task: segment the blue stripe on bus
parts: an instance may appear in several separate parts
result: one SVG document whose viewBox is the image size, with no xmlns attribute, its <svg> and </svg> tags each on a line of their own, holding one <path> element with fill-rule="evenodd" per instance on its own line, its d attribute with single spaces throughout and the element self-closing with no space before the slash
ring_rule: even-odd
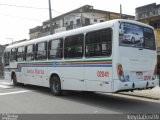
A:
<svg viewBox="0 0 160 120">
<path fill-rule="evenodd" d="M 27 68 L 40 68 L 40 67 L 44 68 L 48 68 L 61 67 L 61 68 L 64 67 L 64 68 L 71 67 L 75 67 L 73 68 L 78 67 L 112 67 L 112 65 L 55 65 L 57 66 L 53 65 L 55 66 L 21 66 L 21 68 L 20 69 L 24 67 Z M 21 72 L 21 70 L 16 70 L 16 72 Z"/>
<path fill-rule="evenodd" d="M 112 65 L 66 65 L 64 66 L 54 66 L 57 67 L 112 67 Z"/>
<path fill-rule="evenodd" d="M 112 65 L 60 65 L 56 66 L 22 66 L 24 67 L 28 67 L 26 68 L 33 67 L 31 68 L 36 67 L 112 67 Z"/>
</svg>

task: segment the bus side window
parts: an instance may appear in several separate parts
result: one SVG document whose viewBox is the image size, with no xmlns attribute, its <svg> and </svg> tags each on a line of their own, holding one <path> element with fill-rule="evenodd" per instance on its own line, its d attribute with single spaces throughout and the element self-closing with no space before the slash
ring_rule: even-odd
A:
<svg viewBox="0 0 160 120">
<path fill-rule="evenodd" d="M 64 49 L 64 58 L 82 58 L 83 56 L 83 49 L 84 35 L 82 34 L 77 35 L 68 37 L 65 38 Z"/>
<path fill-rule="evenodd" d="M 26 53 L 25 51 L 26 55 L 26 61 L 29 61 L 34 60 L 34 55 L 35 57 L 34 52 L 35 51 L 34 47 L 35 49 L 34 45 L 28 45 L 28 47 L 27 45 L 25 49 Z"/>
<path fill-rule="evenodd" d="M 36 46 L 36 60 L 48 59 L 47 58 L 47 42 L 39 42 L 41 43 L 37 43 Z"/>
<path fill-rule="evenodd" d="M 48 53 L 48 59 L 59 59 L 63 57 L 63 39 L 56 39 L 51 41 L 50 40 L 48 47 L 49 48 Z"/>
<path fill-rule="evenodd" d="M 9 66 L 10 60 L 9 61 L 10 57 L 10 53 L 9 52 L 5 52 L 4 55 L 4 60 L 3 58 L 4 62 L 4 66 Z"/>
<path fill-rule="evenodd" d="M 18 47 L 17 50 L 17 61 L 23 61 L 24 59 L 24 47 Z"/>
<path fill-rule="evenodd" d="M 86 34 L 86 39 L 85 52 L 85 56 L 88 57 L 98 57 L 111 56 L 112 48 L 112 31 L 109 27 L 108 29 L 105 29 L 91 32 Z"/>
<path fill-rule="evenodd" d="M 12 62 L 17 60 L 17 49 L 16 48 L 12 48 L 11 50 L 11 54 L 10 61 L 12 61 Z"/>
</svg>

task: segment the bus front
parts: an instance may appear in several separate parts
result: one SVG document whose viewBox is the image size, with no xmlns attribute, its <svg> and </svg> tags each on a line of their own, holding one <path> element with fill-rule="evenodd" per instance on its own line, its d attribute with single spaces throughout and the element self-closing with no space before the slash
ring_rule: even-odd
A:
<svg viewBox="0 0 160 120">
<path fill-rule="evenodd" d="M 121 21 L 117 23 L 118 35 L 118 41 L 115 50 L 114 59 L 115 57 L 114 76 L 114 92 L 123 91 L 129 91 L 145 89 L 152 88 L 156 86 L 157 84 L 156 74 L 157 70 L 157 65 L 156 67 L 157 62 L 157 58 L 156 45 L 154 32 L 153 28 L 145 24 L 134 21 L 129 21 L 125 20 L 127 21 Z"/>
</svg>

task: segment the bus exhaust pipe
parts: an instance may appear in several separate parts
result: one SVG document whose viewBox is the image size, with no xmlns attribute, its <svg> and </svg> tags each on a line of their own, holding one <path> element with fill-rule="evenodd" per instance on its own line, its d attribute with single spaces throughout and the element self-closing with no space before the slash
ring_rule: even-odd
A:
<svg viewBox="0 0 160 120">
<path fill-rule="evenodd" d="M 147 88 L 149 86 L 149 82 L 147 82 L 146 85 Z"/>
<path fill-rule="evenodd" d="M 135 87 L 135 83 L 133 83 L 132 86 L 133 90 Z"/>
</svg>

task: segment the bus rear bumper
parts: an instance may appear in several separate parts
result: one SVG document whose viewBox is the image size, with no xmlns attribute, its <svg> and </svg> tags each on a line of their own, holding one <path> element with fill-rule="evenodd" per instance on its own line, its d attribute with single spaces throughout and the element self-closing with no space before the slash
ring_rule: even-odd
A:
<svg viewBox="0 0 160 120">
<path fill-rule="evenodd" d="M 155 79 L 157 80 L 143 81 L 136 81 L 126 82 L 122 82 L 119 80 L 114 80 L 113 89 L 114 92 L 129 91 L 138 90 L 149 89 L 154 87 L 157 86 L 157 81 L 159 80 Z"/>
</svg>

